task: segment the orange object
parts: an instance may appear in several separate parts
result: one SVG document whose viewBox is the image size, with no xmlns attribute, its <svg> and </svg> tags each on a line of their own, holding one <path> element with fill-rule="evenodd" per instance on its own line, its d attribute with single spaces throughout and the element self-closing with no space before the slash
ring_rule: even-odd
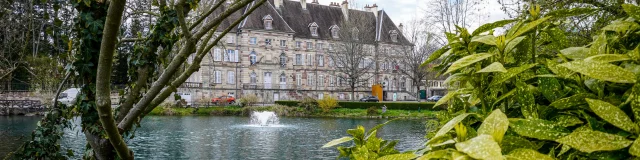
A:
<svg viewBox="0 0 640 160">
<path fill-rule="evenodd" d="M 383 101 L 382 95 L 383 97 L 383 92 L 382 85 L 380 84 L 376 84 L 372 86 L 372 96 L 378 97 L 379 101 Z"/>
<path fill-rule="evenodd" d="M 211 102 L 214 103 L 219 103 L 223 102 L 230 103 L 235 103 L 235 97 L 229 96 L 219 96 L 221 97 L 213 98 L 212 98 Z"/>
</svg>

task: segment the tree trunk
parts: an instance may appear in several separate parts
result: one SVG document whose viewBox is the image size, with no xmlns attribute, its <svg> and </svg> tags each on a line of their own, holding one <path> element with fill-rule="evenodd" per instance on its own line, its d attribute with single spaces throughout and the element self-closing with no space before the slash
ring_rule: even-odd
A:
<svg viewBox="0 0 640 160">
<path fill-rule="evenodd" d="M 416 94 L 417 101 L 420 102 L 420 86 L 418 83 L 416 86 L 417 89 Z"/>
<path fill-rule="evenodd" d="M 110 160 L 116 157 L 116 154 L 113 147 L 110 143 L 109 140 L 103 138 L 99 135 L 96 135 L 91 133 L 87 131 L 84 132 L 87 141 L 91 147 L 93 155 L 92 156 L 99 160 Z M 89 157 L 84 157 L 85 159 Z"/>
</svg>

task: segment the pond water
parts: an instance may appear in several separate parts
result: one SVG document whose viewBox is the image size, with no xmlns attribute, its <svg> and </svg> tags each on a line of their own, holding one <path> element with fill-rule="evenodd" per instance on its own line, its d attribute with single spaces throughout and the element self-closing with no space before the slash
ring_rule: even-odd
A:
<svg viewBox="0 0 640 160">
<path fill-rule="evenodd" d="M 242 117 L 169 116 L 154 116 L 145 118 L 133 139 L 127 139 L 127 143 L 133 150 L 137 159 L 334 159 L 339 153 L 333 148 L 321 149 L 322 145 L 334 139 L 348 136 L 346 130 L 362 125 L 369 129 L 378 124 L 383 123 L 388 119 L 345 119 L 323 118 L 293 118 L 283 117 L 279 118 L 279 125 L 269 126 L 249 125 L 250 117 Z M 417 149 L 424 143 L 425 128 L 422 120 L 397 120 L 379 130 L 378 134 L 386 140 L 400 140 L 395 149 L 402 151 Z M 20 117 L 0 118 L 0 127 L 5 128 L 10 127 L 10 131 L 1 134 L 12 134 L 8 136 L 1 135 L 0 140 L 3 144 L 0 150 L 0 155 L 3 155 L 19 146 L 22 141 L 15 138 L 23 135 L 27 136 L 35 126 L 38 117 Z M 78 126 L 73 129 L 66 130 L 64 138 L 61 144 L 65 150 L 69 148 L 75 151 L 75 157 L 71 159 L 79 159 L 86 143 L 84 136 Z M 10 145 L 4 145 L 8 140 Z"/>
</svg>

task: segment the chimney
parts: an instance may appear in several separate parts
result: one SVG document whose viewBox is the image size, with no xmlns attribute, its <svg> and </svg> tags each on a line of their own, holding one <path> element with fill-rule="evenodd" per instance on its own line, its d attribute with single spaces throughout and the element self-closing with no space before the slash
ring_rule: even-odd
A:
<svg viewBox="0 0 640 160">
<path fill-rule="evenodd" d="M 306 0 L 300 0 L 301 5 L 303 10 L 307 10 L 306 5 Z"/>
<path fill-rule="evenodd" d="M 377 19 L 378 15 L 378 8 L 377 4 L 374 3 L 372 6 L 370 6 L 369 10 L 374 13 L 374 14 Z"/>
<path fill-rule="evenodd" d="M 330 6 L 335 7 L 339 7 L 338 3 L 336 2 L 332 2 L 331 1 Z"/>
<path fill-rule="evenodd" d="M 318 0 L 312 0 L 312 3 L 315 4 L 319 4 Z"/>
<path fill-rule="evenodd" d="M 400 23 L 398 27 L 399 28 L 399 32 L 403 32 L 404 31 L 403 28 L 404 27 L 402 23 Z"/>
<path fill-rule="evenodd" d="M 274 0 L 274 4 L 276 8 L 276 9 L 280 9 L 283 4 L 283 0 Z"/>
<path fill-rule="evenodd" d="M 349 5 L 347 1 L 348 0 L 344 0 L 342 3 L 342 11 L 344 15 L 346 20 L 348 20 L 349 16 L 349 7 L 348 7 Z"/>
<path fill-rule="evenodd" d="M 370 7 L 367 3 L 364 8 L 364 11 L 370 11 Z"/>
</svg>

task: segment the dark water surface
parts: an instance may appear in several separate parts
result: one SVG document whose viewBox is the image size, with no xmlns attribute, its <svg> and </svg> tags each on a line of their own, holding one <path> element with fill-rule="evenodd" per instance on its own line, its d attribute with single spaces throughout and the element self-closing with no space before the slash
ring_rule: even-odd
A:
<svg viewBox="0 0 640 160">
<path fill-rule="evenodd" d="M 0 159 L 4 158 L 6 154 L 13 151 L 22 145 L 22 143 L 30 139 L 31 132 L 36 128 L 36 123 L 43 117 L 39 116 L 0 116 Z"/>
<path fill-rule="evenodd" d="M 133 150 L 137 159 L 290 159 L 335 159 L 338 153 L 334 148 L 321 149 L 322 145 L 334 139 L 347 136 L 346 130 L 362 125 L 369 129 L 378 124 L 383 123 L 387 119 L 343 119 L 321 118 L 280 118 L 280 125 L 276 127 L 259 127 L 247 125 L 249 121 L 249 117 L 221 117 L 187 116 L 181 117 L 171 116 L 146 117 L 142 124 L 142 128 L 137 129 L 134 139 L 127 139 L 129 145 Z M 425 128 L 422 120 L 397 120 L 379 130 L 377 134 L 388 140 L 399 140 L 397 149 L 404 151 L 418 148 L 424 142 Z M 2 146 L 0 150 L 0 156 L 19 146 L 20 141 L 16 141 L 10 136 L 4 136 L 6 127 L 12 129 L 8 133 L 18 137 L 29 134 L 39 117 L 0 117 L 0 126 L 4 130 L 0 139 Z M 73 149 L 76 157 L 71 159 L 79 159 L 86 143 L 84 136 L 77 127 L 72 130 L 67 130 L 64 138 L 61 144 L 65 150 L 69 148 Z M 5 145 L 8 140 L 10 145 Z"/>
</svg>

